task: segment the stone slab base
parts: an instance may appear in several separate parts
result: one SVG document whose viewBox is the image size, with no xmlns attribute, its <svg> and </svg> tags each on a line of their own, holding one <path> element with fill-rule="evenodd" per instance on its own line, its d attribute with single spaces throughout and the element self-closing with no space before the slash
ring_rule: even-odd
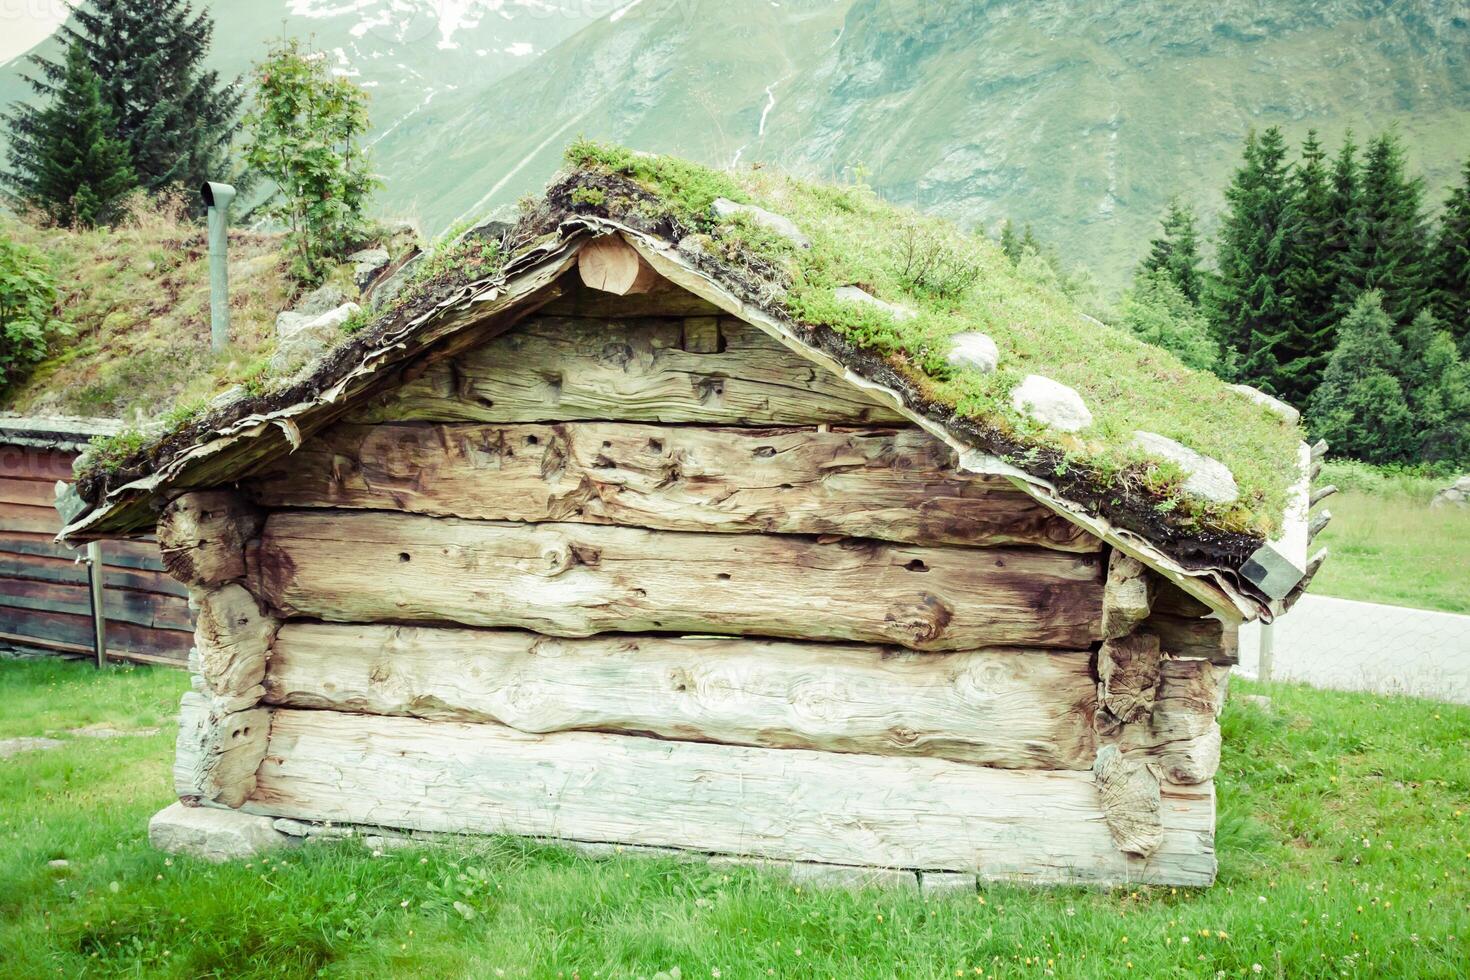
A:
<svg viewBox="0 0 1470 980">
<path fill-rule="evenodd" d="M 878 888 L 917 892 L 920 886 L 920 874 L 910 870 L 835 865 L 710 854 L 685 849 L 569 840 L 552 838 L 534 838 L 536 842 L 565 849 L 594 860 L 623 856 L 660 858 L 685 863 L 707 863 L 710 868 L 755 869 L 784 879 L 799 887 L 861 889 Z M 331 825 L 281 818 L 271 822 L 275 831 L 305 841 L 351 838 L 359 840 L 369 851 L 380 852 L 405 847 L 441 844 L 475 839 L 467 836 L 351 825 Z M 937 876 L 946 880 L 968 878 L 970 892 L 974 892 L 977 883 L 974 875 L 951 874 Z"/>
<path fill-rule="evenodd" d="M 295 839 L 274 829 L 272 818 L 247 814 L 234 810 L 211 807 L 187 807 L 176 801 L 150 818 L 148 830 L 150 843 L 156 848 L 165 852 L 186 854 L 216 863 L 255 856 L 266 851 L 289 845 Z"/>
</svg>

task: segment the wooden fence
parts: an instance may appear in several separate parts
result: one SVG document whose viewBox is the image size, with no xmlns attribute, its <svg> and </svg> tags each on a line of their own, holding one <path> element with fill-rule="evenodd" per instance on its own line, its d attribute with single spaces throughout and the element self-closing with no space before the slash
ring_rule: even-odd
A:
<svg viewBox="0 0 1470 980">
<path fill-rule="evenodd" d="M 61 522 L 54 506 L 56 482 L 71 480 L 73 459 L 90 436 L 110 427 L 94 420 L 47 420 L 0 418 L 0 646 L 65 655 L 94 655 L 94 624 L 87 563 L 78 560 L 86 551 L 64 548 L 53 541 Z M 154 542 L 150 541 L 102 542 L 106 651 L 109 659 L 185 665 L 192 642 L 192 622 L 185 589 L 163 571 Z"/>
</svg>

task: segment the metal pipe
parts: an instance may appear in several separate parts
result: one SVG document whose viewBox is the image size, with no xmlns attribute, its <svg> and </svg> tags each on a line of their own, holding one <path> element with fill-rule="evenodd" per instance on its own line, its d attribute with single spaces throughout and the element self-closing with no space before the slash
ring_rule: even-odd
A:
<svg viewBox="0 0 1470 980">
<path fill-rule="evenodd" d="M 1274 623 L 1265 623 L 1260 626 L 1258 659 L 1257 680 L 1263 682 L 1269 682 L 1272 678 L 1274 663 Z"/>
<path fill-rule="evenodd" d="M 99 669 L 106 666 L 105 608 L 104 599 L 104 585 L 105 575 L 100 542 L 92 541 L 87 544 L 87 557 L 91 608 L 94 627 L 94 649 L 96 665 Z"/>
<path fill-rule="evenodd" d="M 207 208 L 210 271 L 211 347 L 217 353 L 228 344 L 230 331 L 228 273 L 228 209 L 237 191 L 232 185 L 216 182 L 205 182 L 201 188 L 201 196 Z"/>
</svg>

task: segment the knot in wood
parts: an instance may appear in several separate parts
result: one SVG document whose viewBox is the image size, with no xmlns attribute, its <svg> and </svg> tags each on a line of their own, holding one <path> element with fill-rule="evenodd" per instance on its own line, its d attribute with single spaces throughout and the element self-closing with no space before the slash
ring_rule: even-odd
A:
<svg viewBox="0 0 1470 980">
<path fill-rule="evenodd" d="M 953 618 L 953 613 L 949 606 L 935 595 L 923 592 L 910 600 L 891 605 L 884 616 L 884 630 L 897 641 L 912 648 L 921 649 L 941 639 Z"/>
</svg>

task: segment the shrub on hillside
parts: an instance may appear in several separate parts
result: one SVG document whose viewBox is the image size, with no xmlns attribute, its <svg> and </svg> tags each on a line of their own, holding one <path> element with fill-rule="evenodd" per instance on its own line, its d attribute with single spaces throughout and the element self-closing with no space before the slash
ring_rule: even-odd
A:
<svg viewBox="0 0 1470 980">
<path fill-rule="evenodd" d="M 56 300 L 55 282 L 41 253 L 0 236 L 0 395 L 45 357 L 51 337 L 61 331 L 61 324 L 53 316 Z"/>
</svg>

